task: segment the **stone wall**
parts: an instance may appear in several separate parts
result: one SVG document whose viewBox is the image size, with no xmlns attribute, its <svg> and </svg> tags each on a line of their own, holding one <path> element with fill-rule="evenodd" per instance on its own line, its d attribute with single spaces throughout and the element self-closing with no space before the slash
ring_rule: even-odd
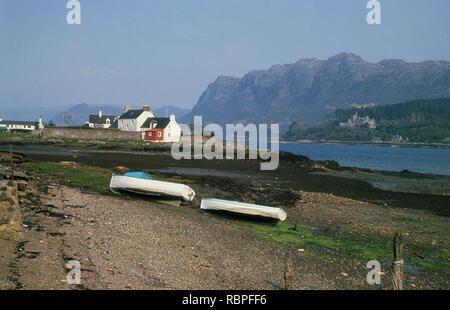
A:
<svg viewBox="0 0 450 310">
<path fill-rule="evenodd" d="M 20 216 L 18 204 L 18 183 L 10 180 L 0 180 L 0 238 L 10 240 L 14 240 L 18 241 L 22 239 L 20 221 Z"/>
<path fill-rule="evenodd" d="M 142 140 L 142 132 L 130 132 L 122 131 L 111 129 L 88 129 L 66 128 L 46 128 L 34 131 L 33 136 L 41 137 L 46 138 L 63 138 L 86 139 L 113 139 L 136 140 Z"/>
</svg>

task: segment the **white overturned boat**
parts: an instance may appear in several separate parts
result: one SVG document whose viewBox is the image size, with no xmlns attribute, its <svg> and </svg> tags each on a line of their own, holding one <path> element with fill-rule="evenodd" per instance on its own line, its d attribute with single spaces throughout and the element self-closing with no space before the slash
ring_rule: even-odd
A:
<svg viewBox="0 0 450 310">
<path fill-rule="evenodd" d="M 283 221 L 287 218 L 287 214 L 283 209 L 279 208 L 246 203 L 240 202 L 209 198 L 202 199 L 200 208 L 204 210 L 215 211 L 220 211 L 250 216 L 269 218 L 278 220 Z"/>
<path fill-rule="evenodd" d="M 155 196 L 163 198 L 171 197 L 180 198 L 186 201 L 192 201 L 195 196 L 195 192 L 189 187 L 183 184 L 168 182 L 154 180 L 151 176 L 144 172 L 129 172 L 124 175 L 117 175 L 113 173 L 110 184 L 110 190 L 115 193 L 121 193 L 125 192 L 144 195 Z"/>
</svg>

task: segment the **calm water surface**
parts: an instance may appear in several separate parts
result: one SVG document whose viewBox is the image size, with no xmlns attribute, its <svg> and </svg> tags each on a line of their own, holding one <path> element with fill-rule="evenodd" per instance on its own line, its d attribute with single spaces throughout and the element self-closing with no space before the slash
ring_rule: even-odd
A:
<svg viewBox="0 0 450 310">
<path fill-rule="evenodd" d="M 296 154 L 306 156 L 313 160 L 332 160 L 336 161 L 342 166 L 348 166 L 380 170 L 401 171 L 405 169 L 415 172 L 450 175 L 450 149 L 394 147 L 376 146 L 333 145 L 321 144 L 280 144 L 280 150 L 287 151 Z"/>
</svg>

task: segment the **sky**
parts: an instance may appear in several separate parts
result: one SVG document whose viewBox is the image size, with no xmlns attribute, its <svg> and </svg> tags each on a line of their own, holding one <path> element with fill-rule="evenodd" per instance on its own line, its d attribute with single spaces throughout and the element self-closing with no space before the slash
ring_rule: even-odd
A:
<svg viewBox="0 0 450 310">
<path fill-rule="evenodd" d="M 0 0 L 0 108 L 12 107 L 16 108 L 70 106 L 84 102 L 93 105 L 131 106 L 138 107 L 145 103 L 155 107 L 170 105 L 191 109 L 208 85 L 221 75 L 241 77 L 250 70 L 267 68 L 275 64 L 293 63 L 302 58 L 326 59 L 341 52 L 352 52 L 371 62 L 377 62 L 387 58 L 403 59 L 412 62 L 431 60 L 450 60 L 450 0 L 381 0 L 381 25 L 369 25 L 366 21 L 368 0 L 167 0 L 78 0 L 81 5 L 81 25 L 70 25 L 66 22 L 67 0 Z"/>
</svg>

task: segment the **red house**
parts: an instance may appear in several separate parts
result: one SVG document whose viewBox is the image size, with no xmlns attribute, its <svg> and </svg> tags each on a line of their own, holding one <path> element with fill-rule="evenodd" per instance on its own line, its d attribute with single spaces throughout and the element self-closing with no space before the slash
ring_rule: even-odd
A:
<svg viewBox="0 0 450 310">
<path fill-rule="evenodd" d="M 159 118 L 155 117 L 149 118 L 144 122 L 140 129 L 144 131 L 143 139 L 147 141 L 160 142 L 166 142 L 164 143 L 180 141 L 181 133 L 181 129 L 175 120 L 175 115 L 172 113 L 169 118 Z"/>
<path fill-rule="evenodd" d="M 148 141 L 162 142 L 164 139 L 164 129 L 162 128 L 155 128 L 153 129 L 152 129 L 145 131 L 145 140 Z"/>
<path fill-rule="evenodd" d="M 177 141 L 172 139 L 174 135 L 173 130 L 177 128 L 174 127 L 180 127 L 176 123 L 173 115 L 169 118 L 148 118 L 140 128 L 148 128 L 150 129 L 145 129 L 144 140 L 148 141 L 159 142 L 170 142 Z"/>
</svg>

